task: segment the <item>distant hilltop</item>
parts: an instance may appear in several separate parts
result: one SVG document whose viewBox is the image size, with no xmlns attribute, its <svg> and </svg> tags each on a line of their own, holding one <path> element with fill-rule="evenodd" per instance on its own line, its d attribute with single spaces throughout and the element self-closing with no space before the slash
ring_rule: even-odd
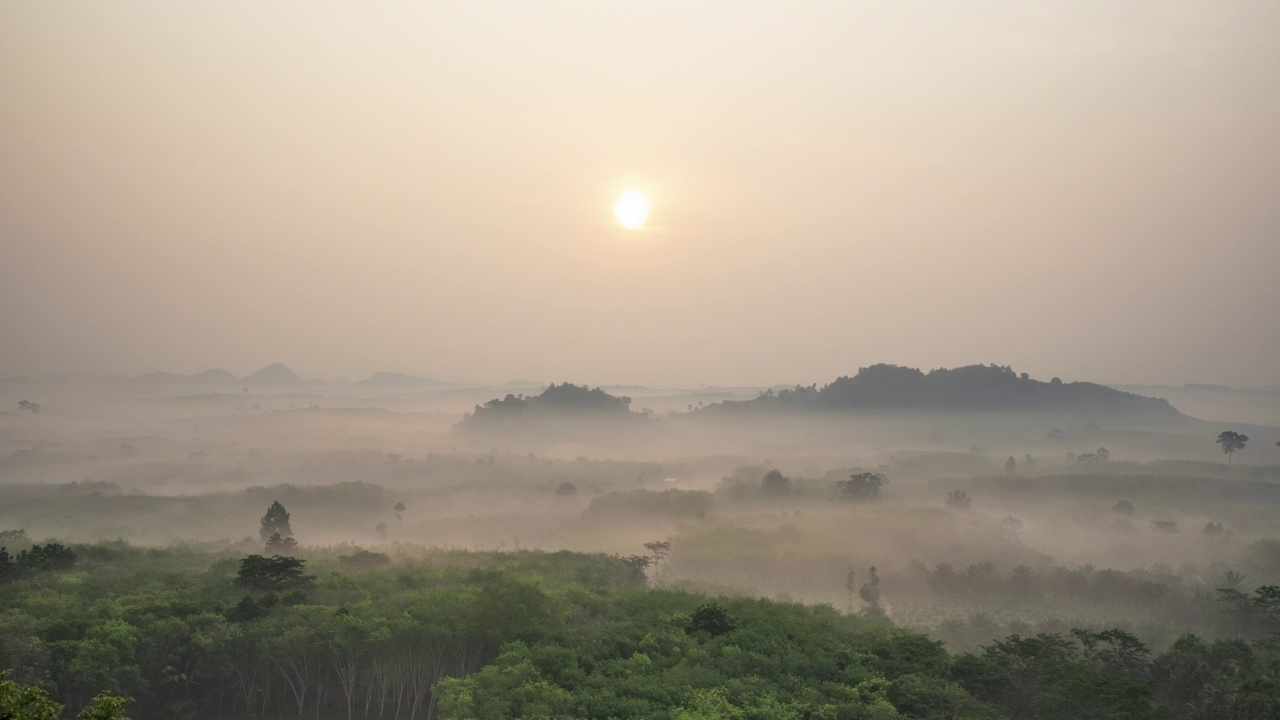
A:
<svg viewBox="0 0 1280 720">
<path fill-rule="evenodd" d="M 378 372 L 365 379 L 354 383 L 360 386 L 374 388 L 405 389 L 432 389 L 464 387 L 464 384 L 425 377 L 393 372 Z"/>
<path fill-rule="evenodd" d="M 529 396 L 507 394 L 503 399 L 494 399 L 476 407 L 455 428 L 464 431 L 485 430 L 537 425 L 561 420 L 586 419 L 594 424 L 638 421 L 645 417 L 630 410 L 631 397 L 612 395 L 600 389 L 566 383 L 561 385 L 551 384 L 539 395 Z"/>
<path fill-rule="evenodd" d="M 245 383 L 275 386 L 280 386 L 302 384 L 302 380 L 297 374 L 281 363 L 273 363 L 242 379 Z"/>
<path fill-rule="evenodd" d="M 1047 382 L 1032 379 L 1025 373 L 1017 374 L 1008 366 L 976 365 L 925 372 L 918 369 L 885 364 L 863 368 L 853 377 L 843 376 L 824 386 L 800 386 L 775 392 L 769 389 L 750 401 L 727 401 L 707 406 L 695 412 L 708 415 L 776 411 L 807 412 L 834 411 L 911 410 L 973 412 L 1043 412 L 1100 416 L 1115 415 L 1158 422 L 1177 420 L 1185 417 L 1164 399 L 1143 396 L 1088 382 L 1064 383 L 1056 377 Z"/>
<path fill-rule="evenodd" d="M 115 380 L 162 385 L 169 385 L 215 389 L 220 388 L 229 389 L 244 386 L 265 386 L 278 387 L 302 385 L 305 381 L 285 365 L 277 362 L 269 365 L 245 377 L 239 377 L 228 371 L 218 368 L 192 374 L 179 374 L 161 371 L 148 373 L 133 378 L 119 377 Z"/>
</svg>

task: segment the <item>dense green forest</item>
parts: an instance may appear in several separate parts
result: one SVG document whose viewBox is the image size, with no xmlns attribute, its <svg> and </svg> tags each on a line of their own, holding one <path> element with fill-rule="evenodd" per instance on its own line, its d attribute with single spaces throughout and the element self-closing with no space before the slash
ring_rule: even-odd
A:
<svg viewBox="0 0 1280 720">
<path fill-rule="evenodd" d="M 997 366 L 929 372 L 877 365 L 822 389 L 766 390 L 740 414 L 693 405 L 758 393 L 661 394 L 628 388 L 646 408 L 598 388 L 563 383 L 487 403 L 468 416 L 435 408 L 476 401 L 479 390 L 389 391 L 353 386 L 179 396 L 46 385 L 22 414 L 0 415 L 0 673 L 0 720 L 152 719 L 705 718 L 1280 718 L 1280 558 L 1278 429 L 1210 423 L 1179 415 L 1162 402 L 1079 383 L 1039 383 Z"/>
<path fill-rule="evenodd" d="M 0 592 L 0 665 L 12 669 L 10 688 L 35 684 L 69 708 L 91 707 L 104 691 L 130 700 L 124 711 L 132 718 L 263 717 L 516 718 L 1280 718 L 1280 590 L 1274 587 L 1223 595 L 1222 611 L 1247 614 L 1254 638 L 1207 641 L 1188 634 L 1157 654 L 1124 630 L 1074 630 L 993 640 L 972 653 L 950 654 L 939 640 L 895 626 L 878 607 L 874 574 L 858 590 L 865 603 L 863 612 L 745 597 L 716 597 L 650 586 L 644 572 L 658 557 L 528 551 L 500 553 L 410 547 L 306 549 L 295 558 L 247 553 L 226 545 L 142 548 L 119 542 L 65 547 L 45 544 L 18 557 L 54 557 L 56 562 L 14 561 Z"/>
</svg>

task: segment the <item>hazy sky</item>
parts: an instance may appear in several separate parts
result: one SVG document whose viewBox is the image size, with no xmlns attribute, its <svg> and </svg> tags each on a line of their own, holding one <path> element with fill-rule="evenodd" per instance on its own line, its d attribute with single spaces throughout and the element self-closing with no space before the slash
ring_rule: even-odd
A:
<svg viewBox="0 0 1280 720">
<path fill-rule="evenodd" d="M 1037 376 L 1124 382 L 1280 386 L 1280 4 L 1274 0 L 887 0 L 823 2 L 644 0 L 400 2 L 7 2 L 0 15 L 0 375 L 224 368 L 242 374 L 279 360 L 308 377 L 358 377 L 384 369 L 462 380 L 532 379 L 679 385 L 823 382 L 877 361 L 932 367 L 994 361 Z M 645 231 L 627 232 L 613 224 L 610 203 L 630 185 L 650 193 L 655 211 Z"/>
</svg>

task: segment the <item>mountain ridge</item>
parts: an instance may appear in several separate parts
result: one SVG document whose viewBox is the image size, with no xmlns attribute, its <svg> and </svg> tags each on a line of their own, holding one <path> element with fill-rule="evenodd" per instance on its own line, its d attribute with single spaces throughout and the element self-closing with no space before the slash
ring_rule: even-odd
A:
<svg viewBox="0 0 1280 720">
<path fill-rule="evenodd" d="M 824 386 L 798 386 L 775 393 L 770 388 L 751 400 L 726 401 L 705 406 L 694 413 L 709 415 L 760 412 L 848 412 L 894 410 L 985 412 L 1008 411 L 1122 415 L 1160 422 L 1176 422 L 1188 419 L 1165 399 L 1140 395 L 1089 382 L 1064 383 L 1056 377 L 1047 382 L 1032 379 L 1025 373 L 1017 374 L 1009 366 L 973 365 L 951 369 L 941 368 L 925 373 L 919 369 L 887 364 L 878 364 L 862 368 L 853 376 L 842 376 Z"/>
</svg>

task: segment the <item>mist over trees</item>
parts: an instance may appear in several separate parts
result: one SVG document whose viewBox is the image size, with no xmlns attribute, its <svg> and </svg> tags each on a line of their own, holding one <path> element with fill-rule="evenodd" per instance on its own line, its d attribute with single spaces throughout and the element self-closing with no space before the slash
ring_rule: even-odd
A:
<svg viewBox="0 0 1280 720">
<path fill-rule="evenodd" d="M 1267 427 L 1233 422 L 1234 433 L 1261 437 L 1237 463 L 1222 463 L 1219 423 L 1127 410 L 1124 395 L 1007 409 L 1034 381 L 1001 368 L 978 368 L 989 389 L 948 395 L 959 370 L 922 373 L 876 366 L 840 383 L 847 406 L 807 402 L 783 412 L 720 412 L 720 403 L 773 404 L 780 391 L 626 389 L 654 411 L 632 412 L 634 401 L 612 390 L 559 383 L 471 406 L 496 391 L 386 376 L 375 382 L 291 384 L 282 372 L 278 391 L 174 381 L 123 384 L 80 395 L 58 386 L 20 388 L 59 412 L 0 414 L 0 650 L 18 692 L 36 685 L 68 716 L 107 690 L 135 720 L 314 718 L 722 717 L 943 718 L 1206 717 L 1274 708 L 1276 590 L 1280 583 L 1280 471 Z M 1084 392 L 1082 384 L 1049 382 L 1050 392 Z"/>
<path fill-rule="evenodd" d="M 289 520 L 289 514 L 282 504 L 274 500 L 262 519 L 259 535 L 264 544 L 267 551 L 274 554 L 294 550 L 297 546 Z"/>
</svg>

